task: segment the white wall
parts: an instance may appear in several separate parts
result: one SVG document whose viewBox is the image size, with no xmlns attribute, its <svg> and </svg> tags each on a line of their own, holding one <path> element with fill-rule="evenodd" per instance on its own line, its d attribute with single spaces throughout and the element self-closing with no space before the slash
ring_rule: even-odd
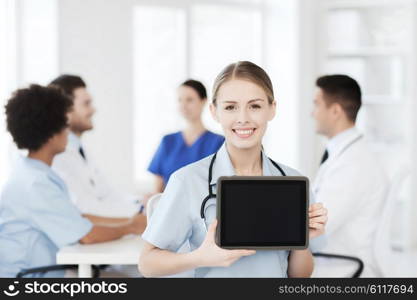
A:
<svg viewBox="0 0 417 300">
<path fill-rule="evenodd" d="M 312 179 L 314 178 L 319 166 L 319 162 L 323 153 L 323 148 L 316 146 L 322 138 L 315 133 L 315 124 L 311 114 L 313 107 L 313 102 L 316 85 L 315 87 L 317 64 L 317 45 L 320 34 L 316 29 L 316 22 L 317 2 L 309 0 L 298 0 L 298 17 L 297 21 L 299 35 L 297 49 L 297 57 L 298 61 L 297 70 L 297 82 L 299 83 L 298 96 L 299 104 L 297 112 L 297 123 L 299 124 L 298 139 L 298 154 L 300 167 L 303 172 Z"/>
<path fill-rule="evenodd" d="M 93 97 L 97 112 L 94 118 L 95 130 L 85 135 L 85 146 L 92 154 L 102 170 L 119 188 L 133 189 L 133 176 L 132 117 L 132 46 L 131 1 L 97 0 L 61 0 L 59 4 L 59 46 L 60 56 L 59 67 L 60 73 L 71 73 L 80 75 L 84 78 Z"/>
<path fill-rule="evenodd" d="M 269 67 L 268 71 L 273 81 L 278 106 L 276 119 L 271 123 L 268 131 L 266 144 L 269 155 L 279 161 L 297 169 L 306 176 L 312 177 L 317 168 L 315 164 L 316 160 L 314 124 L 310 115 L 314 90 L 315 52 L 314 43 L 315 39 L 314 30 L 314 4 L 309 0 L 268 0 L 266 8 L 267 13 L 272 16 L 266 26 L 266 40 L 268 44 L 265 63 Z"/>
<path fill-rule="evenodd" d="M 5 127 L 5 121 L 3 111 L 3 104 L 17 88 L 25 87 L 29 84 L 33 83 L 46 84 L 50 81 L 51 77 L 56 75 L 58 58 L 57 43 L 57 0 L 40 0 L 36 1 L 26 0 L 2 0 L 0 6 L 0 112 L 0 187 L 13 167 L 15 159 L 20 155 Z"/>
<path fill-rule="evenodd" d="M 410 236 L 406 237 L 411 241 L 409 246 L 413 249 L 417 249 L 417 235 L 416 231 L 417 225 L 417 202 L 415 198 L 411 201 L 410 210 L 412 211 L 410 214 L 410 219 L 409 226 L 415 230 L 409 230 Z M 412 128 L 417 128 L 417 118 L 415 118 L 415 112 L 417 112 L 417 85 L 412 83 L 411 99 L 415 101 L 413 101 L 413 108 L 414 116 L 412 124 Z M 413 165 L 412 167 L 413 171 L 412 177 L 413 179 L 412 185 L 413 189 L 412 193 L 414 196 L 417 195 L 417 161 L 414 154 Z M 416 55 L 413 55 L 412 64 L 412 71 L 411 78 L 417 78 L 417 59 Z M 413 24 L 414 32 L 417 32 L 417 0 L 414 4 L 413 17 Z M 417 149 L 417 132 L 415 129 L 413 132 L 413 142 L 412 149 Z M 411 53 L 417 53 L 417 38 L 414 38 L 412 49 L 413 49 Z"/>
<path fill-rule="evenodd" d="M 297 1 L 290 0 L 272 1 L 267 2 L 265 11 L 268 15 L 265 25 L 267 29 L 265 33 L 265 40 L 266 48 L 264 61 L 267 67 L 267 71 L 271 78 L 274 88 L 275 98 L 277 102 L 277 114 L 274 120 L 270 122 L 268 130 L 264 141 L 264 145 L 268 155 L 275 160 L 298 169 L 298 143 L 297 136 L 291 133 L 290 128 L 295 128 L 294 132 L 297 132 L 299 128 L 296 113 L 298 107 L 297 94 L 298 85 L 296 82 L 297 72 L 296 68 L 297 56 Z"/>
<path fill-rule="evenodd" d="M 3 105 L 4 106 L 11 93 L 17 87 L 16 56 L 16 10 L 15 3 L 10 0 L 0 2 L 0 67 L 0 138 L 0 190 L 7 178 L 11 168 L 11 155 L 12 141 L 11 137 L 6 130 L 6 123 Z"/>
<path fill-rule="evenodd" d="M 59 5 L 59 73 L 77 73 L 85 79 L 93 96 L 97 112 L 94 120 L 96 128 L 85 136 L 85 144 L 105 173 L 120 187 L 133 190 L 133 122 L 132 49 L 132 21 L 133 5 L 139 1 L 131 0 L 116 1 L 112 0 L 60 0 Z M 310 114 L 314 80 L 311 77 L 312 67 L 310 61 L 314 60 L 312 42 L 313 36 L 309 10 L 312 6 L 309 0 L 267 0 L 265 10 L 271 16 L 265 24 L 267 29 L 264 34 L 266 46 L 264 63 L 273 81 L 278 102 L 277 118 L 271 123 L 266 137 L 265 146 L 269 155 L 276 160 L 296 168 L 306 175 L 312 176 L 315 151 L 311 151 L 313 143 L 314 135 Z"/>
<path fill-rule="evenodd" d="M 19 86 L 24 86 L 31 83 L 48 84 L 52 76 L 58 72 L 58 34 L 57 21 L 58 0 L 40 0 L 36 1 L 26 0 L 20 0 L 16 2 L 18 11 L 18 52 L 17 50 L 19 60 L 18 65 L 18 78 Z"/>
</svg>

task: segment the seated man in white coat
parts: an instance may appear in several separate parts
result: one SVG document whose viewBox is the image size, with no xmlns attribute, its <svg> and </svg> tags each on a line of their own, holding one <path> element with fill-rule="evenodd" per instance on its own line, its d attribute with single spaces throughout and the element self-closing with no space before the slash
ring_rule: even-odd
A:
<svg viewBox="0 0 417 300">
<path fill-rule="evenodd" d="M 318 78 L 316 84 L 318 88 L 315 95 L 313 116 L 316 122 L 316 132 L 329 138 L 317 175 L 313 184 L 313 191 L 316 201 L 321 202 L 328 210 L 329 220 L 326 228 L 327 244 L 320 252 L 341 255 L 353 256 L 361 259 L 364 263 L 364 270 L 361 277 L 371 277 L 379 275 L 373 253 L 374 240 L 384 206 L 388 184 L 386 177 L 379 163 L 369 148 L 364 137 L 355 126 L 356 117 L 361 106 L 361 91 L 357 81 L 345 75 L 331 75 Z M 313 277 L 336 277 L 345 275 L 335 268 L 335 260 L 326 258 L 316 258 Z"/>
<path fill-rule="evenodd" d="M 82 135 L 93 128 L 92 118 L 95 112 L 95 109 L 92 104 L 92 99 L 87 89 L 86 83 L 79 76 L 69 75 L 62 75 L 52 81 L 50 85 L 60 88 L 63 93 L 72 99 L 73 103 L 73 109 L 69 116 L 69 125 L 70 131 L 66 151 L 56 156 L 52 167 L 66 183 L 68 187 L 72 201 L 83 214 L 107 217 L 111 217 L 128 218 L 135 214 L 141 209 L 136 196 L 116 190 L 107 180 L 94 163 L 94 159 L 88 154 L 81 141 Z M 103 143 L 102 147 L 106 147 Z"/>
</svg>

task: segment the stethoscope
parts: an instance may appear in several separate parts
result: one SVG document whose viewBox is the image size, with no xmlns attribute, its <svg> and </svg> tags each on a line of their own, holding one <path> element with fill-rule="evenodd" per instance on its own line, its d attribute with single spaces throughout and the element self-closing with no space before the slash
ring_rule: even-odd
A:
<svg viewBox="0 0 417 300">
<path fill-rule="evenodd" d="M 211 187 L 212 175 L 212 171 L 214 163 L 216 159 L 217 153 L 215 153 L 212 158 L 209 166 L 208 175 L 208 191 L 209 193 L 207 197 L 205 197 L 201 205 L 200 214 L 202 219 L 205 221 L 205 215 L 204 210 L 205 212 L 205 206 L 208 200 L 217 197 L 217 195 L 213 193 L 212 186 Z M 279 170 L 282 175 L 282 176 L 286 176 L 286 174 L 278 164 L 270 158 L 268 158 L 275 167 Z M 261 160 L 262 158 L 262 152 L 261 154 Z"/>
</svg>

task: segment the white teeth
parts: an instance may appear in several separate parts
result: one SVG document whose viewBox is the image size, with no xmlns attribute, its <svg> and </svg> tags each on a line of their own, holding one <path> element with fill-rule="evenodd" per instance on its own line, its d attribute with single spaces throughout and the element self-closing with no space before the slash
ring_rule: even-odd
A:
<svg viewBox="0 0 417 300">
<path fill-rule="evenodd" d="M 253 130 L 235 130 L 237 134 L 242 135 L 248 135 L 253 133 Z"/>
</svg>

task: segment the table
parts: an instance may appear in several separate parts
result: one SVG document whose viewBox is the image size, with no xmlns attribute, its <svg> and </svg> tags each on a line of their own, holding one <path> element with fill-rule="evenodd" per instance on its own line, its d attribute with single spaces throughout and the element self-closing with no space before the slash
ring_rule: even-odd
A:
<svg viewBox="0 0 417 300">
<path fill-rule="evenodd" d="M 78 265 L 78 277 L 88 278 L 92 277 L 92 265 L 109 265 L 113 264 L 118 265 L 134 265 L 138 264 L 139 256 L 143 246 L 144 242 L 139 235 L 128 235 L 120 239 L 112 241 L 87 245 L 77 244 L 61 248 L 58 252 L 56 258 L 58 264 L 73 264 Z"/>
</svg>

